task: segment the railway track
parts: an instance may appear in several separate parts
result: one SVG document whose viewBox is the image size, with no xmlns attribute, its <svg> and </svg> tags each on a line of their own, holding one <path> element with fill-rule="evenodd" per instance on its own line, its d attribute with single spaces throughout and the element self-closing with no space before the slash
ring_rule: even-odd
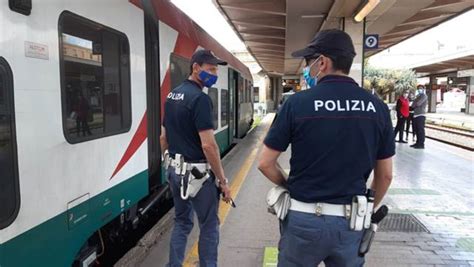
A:
<svg viewBox="0 0 474 267">
<path fill-rule="evenodd" d="M 425 127 L 426 131 L 426 138 L 434 140 L 451 145 L 471 151 L 474 151 L 474 134 L 468 131 L 458 130 L 427 124 Z"/>
</svg>

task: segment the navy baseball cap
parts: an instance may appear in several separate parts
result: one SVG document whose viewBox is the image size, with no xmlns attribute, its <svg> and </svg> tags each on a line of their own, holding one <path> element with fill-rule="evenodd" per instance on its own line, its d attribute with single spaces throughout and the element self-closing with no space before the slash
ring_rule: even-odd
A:
<svg viewBox="0 0 474 267">
<path fill-rule="evenodd" d="M 191 66 L 193 63 L 197 63 L 201 65 L 205 63 L 215 65 L 227 65 L 227 62 L 219 59 L 214 55 L 212 51 L 208 50 L 206 50 L 200 49 L 202 50 L 197 50 L 193 55 L 191 59 Z"/>
<path fill-rule="evenodd" d="M 334 29 L 325 30 L 318 32 L 312 40 L 307 46 L 307 47 L 296 51 L 292 53 L 292 57 L 307 58 L 315 58 L 322 54 L 326 56 L 340 56 L 354 58 L 356 54 L 351 37 L 345 32 L 340 30 Z"/>
</svg>

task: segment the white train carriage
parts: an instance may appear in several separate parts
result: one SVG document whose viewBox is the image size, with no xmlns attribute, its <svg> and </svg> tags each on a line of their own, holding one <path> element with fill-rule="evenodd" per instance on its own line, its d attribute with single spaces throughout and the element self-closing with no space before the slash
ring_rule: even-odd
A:
<svg viewBox="0 0 474 267">
<path fill-rule="evenodd" d="M 189 60 L 194 51 L 201 47 L 213 50 L 217 56 L 229 62 L 229 66 L 219 68 L 219 82 L 208 91 L 214 103 L 215 132 L 222 152 L 229 148 L 234 138 L 242 137 L 249 130 L 253 111 L 244 112 L 252 101 L 252 80 L 248 69 L 204 31 L 167 0 L 128 1 L 124 0 L 0 0 L 0 267 L 40 266 L 91 266 L 103 248 L 96 241 L 97 232 L 108 224 L 119 228 L 138 221 L 140 217 L 168 189 L 161 175 L 159 139 L 163 102 L 169 91 L 187 77 L 189 70 Z"/>
</svg>

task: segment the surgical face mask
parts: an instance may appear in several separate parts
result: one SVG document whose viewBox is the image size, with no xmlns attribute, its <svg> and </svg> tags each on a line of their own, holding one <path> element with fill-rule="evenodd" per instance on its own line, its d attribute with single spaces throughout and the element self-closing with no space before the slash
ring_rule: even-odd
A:
<svg viewBox="0 0 474 267">
<path fill-rule="evenodd" d="M 320 72 L 314 77 L 311 76 L 311 67 L 318 61 L 320 57 L 318 57 L 311 65 L 307 66 L 303 69 L 303 76 L 305 79 L 306 83 L 308 86 L 309 89 L 317 84 L 317 78 Z"/>
<path fill-rule="evenodd" d="M 217 82 L 218 76 L 210 73 L 206 71 L 202 70 L 199 73 L 199 77 L 201 80 L 204 86 L 209 88 Z"/>
<path fill-rule="evenodd" d="M 407 99 L 409 95 L 407 94 L 403 94 L 403 96 L 406 100 Z"/>
<path fill-rule="evenodd" d="M 310 67 L 308 66 L 303 69 L 303 76 L 305 79 L 306 83 L 308 87 L 309 88 L 310 88 L 316 85 L 316 78 L 312 77 L 311 78 L 310 71 Z"/>
<path fill-rule="evenodd" d="M 418 89 L 417 92 L 418 96 L 420 94 L 424 94 L 424 89 Z"/>
</svg>

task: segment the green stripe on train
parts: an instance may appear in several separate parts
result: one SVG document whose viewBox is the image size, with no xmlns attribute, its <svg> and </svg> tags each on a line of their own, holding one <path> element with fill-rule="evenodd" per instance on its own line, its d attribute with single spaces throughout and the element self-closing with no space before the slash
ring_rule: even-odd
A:
<svg viewBox="0 0 474 267">
<path fill-rule="evenodd" d="M 226 129 L 215 134 L 216 141 L 220 149 L 220 153 L 222 154 L 223 153 L 228 149 L 229 149 L 230 144 L 229 135 L 229 128 Z"/>
<path fill-rule="evenodd" d="M 81 204 L 73 208 L 69 211 L 58 215 L 18 236 L 13 239 L 8 241 L 0 246 L 0 267 L 22 267 L 33 266 L 40 267 L 44 266 L 53 267 L 59 267 L 70 266 L 80 248 L 93 233 L 116 217 L 122 212 L 135 204 L 148 194 L 148 172 L 144 171 L 140 173 Z M 124 208 L 120 208 L 122 199 L 124 200 Z M 47 203 L 43 203 L 43 207 L 47 207 Z"/>
</svg>

